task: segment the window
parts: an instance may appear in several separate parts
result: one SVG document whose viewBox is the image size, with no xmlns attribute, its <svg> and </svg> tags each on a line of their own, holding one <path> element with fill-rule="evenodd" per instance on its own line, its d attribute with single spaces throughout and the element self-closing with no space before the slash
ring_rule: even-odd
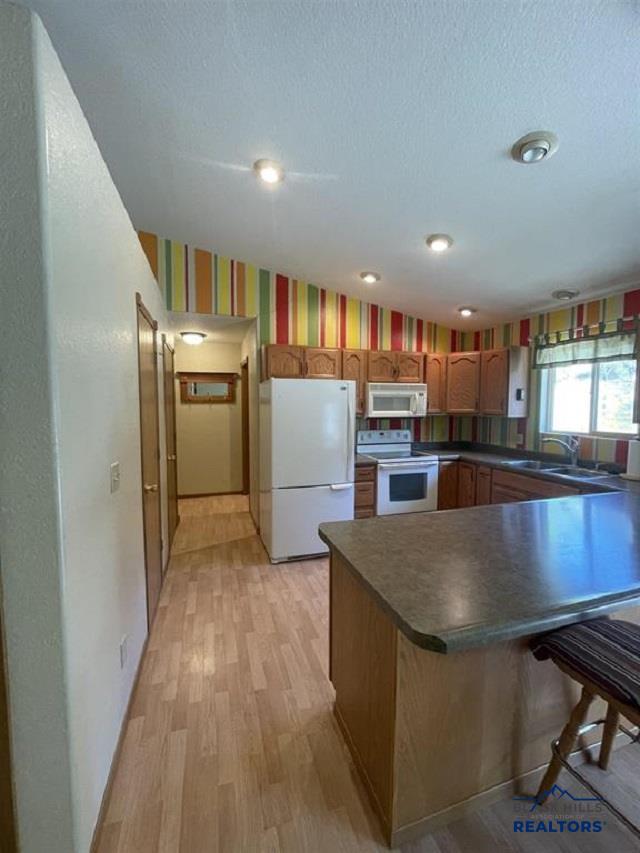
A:
<svg viewBox="0 0 640 853">
<path fill-rule="evenodd" d="M 638 428 L 632 421 L 634 392 L 636 376 L 636 359 L 625 360 L 563 365 L 544 371 L 543 384 L 543 416 L 547 420 L 542 425 L 544 431 L 553 432 L 611 435 L 635 435 Z"/>
</svg>

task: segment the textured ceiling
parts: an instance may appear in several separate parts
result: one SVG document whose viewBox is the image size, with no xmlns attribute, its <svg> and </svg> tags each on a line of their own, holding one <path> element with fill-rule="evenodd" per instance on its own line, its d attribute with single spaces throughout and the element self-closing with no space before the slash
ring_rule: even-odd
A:
<svg viewBox="0 0 640 853">
<path fill-rule="evenodd" d="M 547 307 L 552 289 L 577 286 L 585 295 L 640 280 L 640 129 L 639 19 L 637 2 L 609 0 L 421 0 L 270 1 L 184 2 L 177 0 L 34 0 L 29 4 L 41 14 L 91 125 L 135 226 L 451 325 L 461 325 L 454 308 L 467 302 L 480 308 L 471 324 L 481 326 Z M 509 160 L 509 148 L 519 136 L 538 128 L 553 130 L 561 140 L 558 153 L 547 163 L 526 167 Z M 288 171 L 284 184 L 272 191 L 258 184 L 249 167 L 259 157 L 278 158 Z M 426 251 L 423 236 L 436 230 L 451 233 L 456 245 L 442 257 Z M 380 270 L 384 280 L 368 288 L 357 279 L 361 269 Z"/>
</svg>

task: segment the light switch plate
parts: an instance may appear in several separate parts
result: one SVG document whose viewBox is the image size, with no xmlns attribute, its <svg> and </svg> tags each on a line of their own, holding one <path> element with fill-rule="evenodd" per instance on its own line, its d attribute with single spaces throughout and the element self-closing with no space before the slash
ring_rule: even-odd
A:
<svg viewBox="0 0 640 853">
<path fill-rule="evenodd" d="M 120 467 L 119 462 L 113 462 L 110 466 L 110 492 L 113 493 L 119 490 L 120 484 Z"/>
</svg>

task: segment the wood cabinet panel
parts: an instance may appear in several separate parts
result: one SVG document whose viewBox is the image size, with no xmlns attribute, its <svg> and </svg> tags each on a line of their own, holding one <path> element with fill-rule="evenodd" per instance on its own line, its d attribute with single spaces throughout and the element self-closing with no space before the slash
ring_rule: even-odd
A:
<svg viewBox="0 0 640 853">
<path fill-rule="evenodd" d="M 492 480 L 492 471 L 490 467 L 478 465 L 476 472 L 476 505 L 486 505 L 492 502 L 491 486 Z"/>
<path fill-rule="evenodd" d="M 471 463 L 464 462 L 460 462 L 458 468 L 458 506 L 462 508 L 475 506 L 476 498 L 476 465 Z"/>
<path fill-rule="evenodd" d="M 375 500 L 375 484 L 372 482 L 355 482 L 355 507 L 358 508 L 373 507 Z"/>
<path fill-rule="evenodd" d="M 500 470 L 494 470 L 492 480 L 492 503 L 512 502 L 518 500 L 530 500 L 544 498 L 574 495 L 581 491 L 577 488 L 567 485 Z"/>
<path fill-rule="evenodd" d="M 342 378 L 346 380 L 355 380 L 356 384 L 356 410 L 357 414 L 363 414 L 365 410 L 365 399 L 367 375 L 367 351 L 363 350 L 353 350 L 345 349 L 342 354 Z"/>
<path fill-rule="evenodd" d="M 304 374 L 307 378 L 338 379 L 342 379 L 342 350 L 335 348 L 324 348 L 306 347 L 304 349 L 305 367 Z"/>
<path fill-rule="evenodd" d="M 447 372 L 446 389 L 447 411 L 454 414 L 472 414 L 478 412 L 479 400 L 480 376 L 480 352 L 467 352 L 463 353 L 450 354 L 447 359 Z"/>
<path fill-rule="evenodd" d="M 380 351 L 370 351 L 368 354 L 368 362 L 367 377 L 369 382 L 392 382 L 396 381 L 396 355 L 394 352 Z"/>
<path fill-rule="evenodd" d="M 356 508 L 354 511 L 354 515 L 355 519 L 358 519 L 375 517 L 375 510 L 372 506 L 371 508 Z"/>
<path fill-rule="evenodd" d="M 395 354 L 396 356 L 396 381 L 404 383 L 424 383 L 424 356 L 420 353 L 399 352 Z"/>
<path fill-rule="evenodd" d="M 355 468 L 355 482 L 368 481 L 375 481 L 376 475 L 376 470 L 374 465 L 361 466 L 360 465 Z"/>
<path fill-rule="evenodd" d="M 429 414 L 445 413 L 446 409 L 446 386 L 447 364 L 447 354 L 434 353 L 426 355 L 426 367 L 425 371 L 426 375 L 427 393 L 427 410 Z"/>
<path fill-rule="evenodd" d="M 490 415 L 506 416 L 508 399 L 509 383 L 509 349 L 497 349 L 481 352 L 480 402 L 480 410 L 483 414 Z"/>
<path fill-rule="evenodd" d="M 304 347 L 276 344 L 272 344 L 263 348 L 262 371 L 262 378 L 303 378 L 305 366 Z"/>
<path fill-rule="evenodd" d="M 440 461 L 439 466 L 438 489 L 438 510 L 454 509 L 458 507 L 458 461 Z"/>
</svg>

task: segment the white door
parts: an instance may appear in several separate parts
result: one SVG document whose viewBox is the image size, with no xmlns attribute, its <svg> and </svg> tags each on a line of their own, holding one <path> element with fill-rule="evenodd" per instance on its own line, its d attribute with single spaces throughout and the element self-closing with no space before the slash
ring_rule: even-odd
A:
<svg viewBox="0 0 640 853">
<path fill-rule="evenodd" d="M 275 561 L 326 553 L 328 548 L 318 535 L 318 527 L 323 522 L 350 520 L 354 518 L 354 490 L 353 483 L 343 483 L 330 486 L 273 490 L 271 504 L 271 535 L 267 544 L 271 559 Z"/>
<path fill-rule="evenodd" d="M 271 400 L 272 455 L 271 484 L 273 488 L 323 485 L 353 481 L 355 413 L 355 382 L 338 380 L 272 379 Z"/>
</svg>

